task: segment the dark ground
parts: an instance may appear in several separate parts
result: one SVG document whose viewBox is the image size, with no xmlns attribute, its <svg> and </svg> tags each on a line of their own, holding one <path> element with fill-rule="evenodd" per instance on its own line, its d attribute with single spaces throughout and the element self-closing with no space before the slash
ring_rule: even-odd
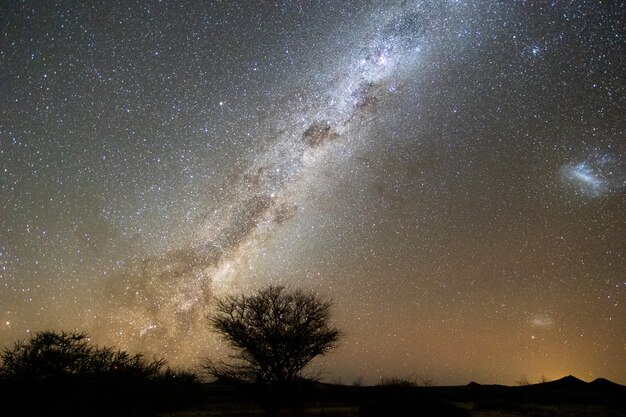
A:
<svg viewBox="0 0 626 417">
<path fill-rule="evenodd" d="M 526 416 L 617 417 L 626 417 L 626 387 L 601 379 L 588 384 L 571 376 L 556 381 L 533 385 L 512 387 L 471 383 L 466 386 L 446 387 L 419 387 L 401 383 L 383 386 L 363 387 L 321 384 L 314 384 L 278 397 L 281 404 L 276 416 L 379 417 L 427 416 L 434 417 L 518 417 Z M 161 415 L 178 417 L 257 416 L 265 415 L 260 403 L 272 397 L 273 393 L 267 391 L 259 393 L 226 385 L 214 384 L 203 384 L 200 402 L 187 410 Z"/>
<path fill-rule="evenodd" d="M 414 417 L 418 416 L 439 417 L 626 417 L 626 387 L 601 379 L 588 383 L 569 376 L 553 382 L 513 387 L 471 383 L 465 386 L 433 387 L 416 386 L 407 381 L 394 379 L 384 385 L 364 387 L 304 382 L 297 386 L 280 390 L 256 386 L 237 386 L 219 383 L 201 384 L 190 381 L 165 380 L 133 385 L 128 382 L 112 384 L 51 384 L 8 385 L 0 386 L 0 417 L 242 417 L 260 417 L 268 415 L 279 417 Z"/>
</svg>

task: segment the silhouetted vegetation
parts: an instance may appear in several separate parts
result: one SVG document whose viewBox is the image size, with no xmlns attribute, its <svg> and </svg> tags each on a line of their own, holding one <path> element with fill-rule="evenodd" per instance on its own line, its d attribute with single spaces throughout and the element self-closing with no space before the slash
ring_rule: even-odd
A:
<svg viewBox="0 0 626 417">
<path fill-rule="evenodd" d="M 0 354 L 0 415 L 77 416 L 150 415 L 167 408 L 178 408 L 191 399 L 198 381 L 195 374 L 166 367 L 163 359 L 148 360 L 141 354 L 132 355 L 126 352 L 108 347 L 99 347 L 91 345 L 86 333 L 43 331 L 35 334 L 30 340 L 17 342 L 13 347 L 4 349 Z"/>
<path fill-rule="evenodd" d="M 378 386 L 395 387 L 410 387 L 417 386 L 416 382 L 411 379 L 407 378 L 395 377 L 384 377 L 379 381 Z"/>
<path fill-rule="evenodd" d="M 210 318 L 210 322 L 215 329 L 234 350 L 229 362 L 204 361 L 204 370 L 217 380 L 237 382 L 254 386 L 268 414 L 272 414 L 277 407 L 279 398 L 295 398 L 306 384 L 303 371 L 312 359 L 319 355 L 323 355 L 336 346 L 341 334 L 338 330 L 329 324 L 331 304 L 314 295 L 298 291 L 288 291 L 282 286 L 271 286 L 249 296 L 243 295 L 226 297 L 217 301 L 215 312 Z"/>
<path fill-rule="evenodd" d="M 433 379 L 429 377 L 421 376 L 414 376 L 403 377 L 399 377 L 395 376 L 381 378 L 377 385 L 380 386 L 411 387 L 418 386 L 428 387 L 433 385 Z"/>
<path fill-rule="evenodd" d="M 432 380 L 415 376 L 382 378 L 377 386 L 361 386 L 362 380 L 352 386 L 325 384 L 301 377 L 302 368 L 290 379 L 280 380 L 220 379 L 210 384 L 200 384 L 195 374 L 168 368 L 162 359 L 149 359 L 140 354 L 133 355 L 120 350 L 92 345 L 86 334 L 45 331 L 35 334 L 29 340 L 20 341 L 0 352 L 0 416 L 41 417 L 124 416 L 143 417 L 163 415 L 195 416 L 219 414 L 227 416 L 275 414 L 280 406 L 287 406 L 279 415 L 304 417 L 322 415 L 340 417 L 354 416 L 369 417 L 395 416 L 465 417 L 484 415 L 573 415 L 581 417 L 622 417 L 626 409 L 626 387 L 602 378 L 588 383 L 571 376 L 535 384 L 525 383 L 518 386 L 482 385 L 472 382 L 466 386 L 440 387 L 431 386 Z M 258 293 L 274 297 L 271 310 L 264 310 L 266 325 L 262 330 L 277 326 L 267 346 L 292 346 L 281 340 L 298 323 L 306 322 L 308 316 L 291 313 L 289 303 L 278 299 L 292 294 L 270 286 L 271 291 Z M 328 325 L 328 305 L 315 297 L 307 296 L 312 305 L 323 305 L 326 312 L 317 316 L 322 328 L 335 334 L 334 345 L 340 333 Z M 291 327 L 277 324 L 280 317 L 290 318 Z M 230 299 L 241 302 L 242 296 Z"/>
</svg>

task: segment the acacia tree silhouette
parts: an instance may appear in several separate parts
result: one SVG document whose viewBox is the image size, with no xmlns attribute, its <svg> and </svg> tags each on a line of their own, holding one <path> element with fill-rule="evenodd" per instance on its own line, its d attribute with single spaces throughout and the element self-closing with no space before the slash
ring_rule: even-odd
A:
<svg viewBox="0 0 626 417">
<path fill-rule="evenodd" d="M 270 286 L 252 295 L 228 296 L 217 301 L 214 314 L 209 317 L 211 325 L 234 350 L 229 362 L 216 362 L 206 359 L 203 365 L 206 372 L 214 378 L 240 382 L 268 384 L 279 387 L 288 385 L 304 378 L 302 372 L 312 359 L 319 355 L 323 355 L 335 347 L 341 336 L 341 332 L 329 324 L 331 303 L 311 294 L 305 293 L 299 290 L 288 291 L 282 286 Z"/>
</svg>

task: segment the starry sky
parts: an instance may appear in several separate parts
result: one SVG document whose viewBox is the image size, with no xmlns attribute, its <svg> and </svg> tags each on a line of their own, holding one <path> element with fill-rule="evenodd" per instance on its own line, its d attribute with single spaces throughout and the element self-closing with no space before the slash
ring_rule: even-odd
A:
<svg viewBox="0 0 626 417">
<path fill-rule="evenodd" d="M 334 301 L 333 322 L 346 333 L 339 349 L 313 364 L 328 381 L 376 383 L 381 377 L 431 377 L 436 384 L 494 383 L 513 384 L 524 375 L 532 382 L 573 374 L 587 381 L 602 376 L 626 385 L 626 3 L 619 1 L 322 0 L 228 1 L 192 0 L 30 1 L 7 0 L 0 3 L 0 346 L 44 329 L 87 330 L 94 342 L 165 357 L 172 365 L 194 367 L 202 357 L 219 357 L 227 352 L 206 321 L 215 296 L 252 291 L 273 283 L 311 291 Z"/>
</svg>

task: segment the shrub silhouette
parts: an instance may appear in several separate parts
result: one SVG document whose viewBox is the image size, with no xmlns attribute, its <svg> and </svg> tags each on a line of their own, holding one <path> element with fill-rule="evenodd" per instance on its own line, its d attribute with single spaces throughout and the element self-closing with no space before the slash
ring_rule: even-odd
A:
<svg viewBox="0 0 626 417">
<path fill-rule="evenodd" d="M 164 365 L 164 360 L 157 360 L 147 361 L 141 353 L 132 356 L 125 352 L 106 347 L 101 348 L 90 345 L 87 335 L 83 333 L 57 333 L 50 331 L 44 331 L 35 334 L 29 341 L 18 341 L 12 349 L 5 349 L 0 356 L 2 363 L 0 370 L 0 378 L 16 381 L 23 380 L 34 380 L 49 381 L 70 376 L 85 377 L 101 377 L 107 375 L 119 375 L 123 374 L 128 377 L 155 377 Z"/>
<path fill-rule="evenodd" d="M 5 415 L 61 415 L 65 416 L 145 414 L 173 405 L 165 395 L 165 390 L 183 386 L 191 388 L 197 381 L 195 374 L 166 368 L 164 359 L 147 360 L 143 354 L 133 354 L 107 347 L 92 346 L 86 333 L 44 331 L 35 334 L 29 341 L 19 341 L 11 348 L 5 348 L 0 354 L 0 387 L 3 396 L 0 414 Z"/>
</svg>

